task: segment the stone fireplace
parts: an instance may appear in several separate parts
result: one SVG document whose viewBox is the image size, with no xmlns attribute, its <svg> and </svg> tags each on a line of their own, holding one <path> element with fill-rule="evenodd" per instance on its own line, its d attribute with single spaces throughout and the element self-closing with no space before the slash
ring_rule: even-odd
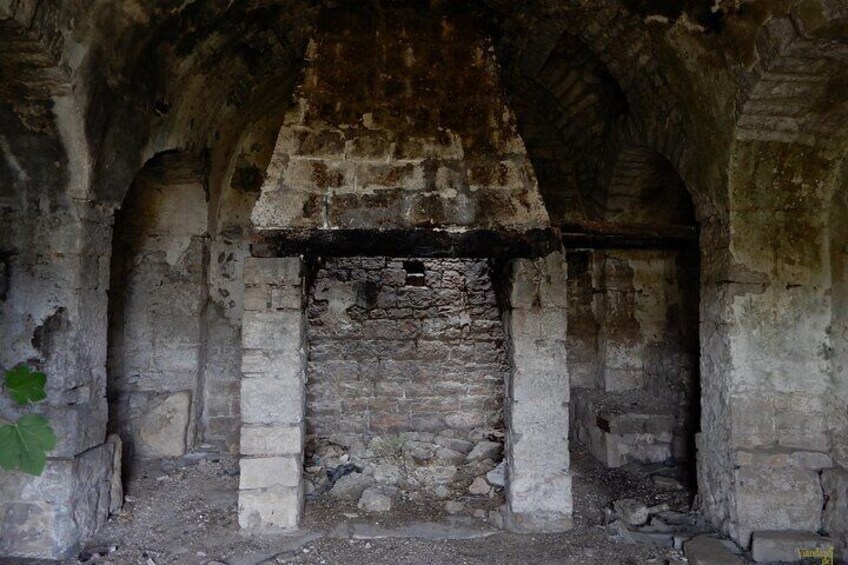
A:
<svg viewBox="0 0 848 565">
<path fill-rule="evenodd" d="M 297 528 L 307 488 L 323 487 L 320 478 L 343 463 L 362 471 L 381 464 L 375 444 L 427 439 L 403 484 L 406 491 L 441 486 L 443 493 L 488 470 L 503 458 L 505 503 L 498 512 L 507 528 L 522 531 L 559 531 L 571 527 L 568 427 L 569 390 L 565 358 L 566 272 L 562 247 L 541 200 L 537 181 L 500 83 L 493 47 L 468 15 L 448 8 L 423 11 L 387 4 L 355 12 L 341 8 L 325 10 L 310 41 L 304 71 L 279 133 L 260 196 L 252 212 L 253 246 L 244 268 L 245 297 L 242 341 L 240 525 L 255 532 Z M 495 446 L 485 459 L 460 447 L 476 440 Z M 329 439 L 337 446 L 326 451 L 319 444 Z"/>
</svg>

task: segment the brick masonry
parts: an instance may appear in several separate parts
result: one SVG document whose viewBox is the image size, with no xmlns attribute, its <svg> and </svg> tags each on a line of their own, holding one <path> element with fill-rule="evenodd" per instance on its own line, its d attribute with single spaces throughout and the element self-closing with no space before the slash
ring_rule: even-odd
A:
<svg viewBox="0 0 848 565">
<path fill-rule="evenodd" d="M 380 258 L 331 259 L 319 266 L 308 294 L 307 325 L 310 358 L 307 367 L 307 424 L 309 431 L 324 435 L 356 432 L 366 434 L 407 431 L 437 431 L 443 429 L 498 425 L 502 421 L 503 385 L 509 370 L 505 346 L 505 337 L 488 260 L 408 260 Z"/>
</svg>

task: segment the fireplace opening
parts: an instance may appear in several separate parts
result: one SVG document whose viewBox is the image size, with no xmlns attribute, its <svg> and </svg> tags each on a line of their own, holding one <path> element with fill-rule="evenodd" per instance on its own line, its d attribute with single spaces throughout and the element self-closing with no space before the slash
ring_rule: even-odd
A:
<svg viewBox="0 0 848 565">
<path fill-rule="evenodd" d="M 306 434 L 304 468 L 307 498 L 348 501 L 367 511 L 385 510 L 404 501 L 436 501 L 451 513 L 488 513 L 503 504 L 504 384 L 509 372 L 505 332 L 492 275 L 493 267 L 489 260 L 441 259 L 341 258 L 316 261 L 306 296 Z"/>
</svg>

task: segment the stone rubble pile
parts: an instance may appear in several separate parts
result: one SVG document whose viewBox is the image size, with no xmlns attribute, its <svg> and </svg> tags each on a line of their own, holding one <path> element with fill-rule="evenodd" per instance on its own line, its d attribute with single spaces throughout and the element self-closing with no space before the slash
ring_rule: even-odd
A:
<svg viewBox="0 0 848 565">
<path fill-rule="evenodd" d="M 615 539 L 622 542 L 660 546 L 681 550 L 686 542 L 699 535 L 711 533 L 715 530 L 701 515 L 686 508 L 672 509 L 669 504 L 660 504 L 650 507 L 635 499 L 628 498 L 614 501 L 605 513 L 607 529 Z"/>
<path fill-rule="evenodd" d="M 307 498 L 326 496 L 357 503 L 358 508 L 367 512 L 387 512 L 403 499 L 415 501 L 430 499 L 444 501 L 445 511 L 450 514 L 470 514 L 482 519 L 488 519 L 490 512 L 504 503 L 505 466 L 503 459 L 504 436 L 501 432 L 486 427 L 470 430 L 447 429 L 437 434 L 429 432 L 408 432 L 364 438 L 357 434 L 334 434 L 328 437 L 307 436 L 305 475 Z"/>
</svg>

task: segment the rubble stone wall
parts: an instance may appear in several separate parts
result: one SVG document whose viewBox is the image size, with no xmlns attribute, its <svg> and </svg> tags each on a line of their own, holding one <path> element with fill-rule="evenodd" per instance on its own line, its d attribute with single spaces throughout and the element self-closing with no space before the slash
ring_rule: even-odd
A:
<svg viewBox="0 0 848 565">
<path fill-rule="evenodd" d="M 447 428 L 466 429 L 500 424 L 503 412 L 503 385 L 508 370 L 504 334 L 489 264 L 486 260 L 351 258 L 326 260 L 318 267 L 308 298 L 309 363 L 307 369 L 307 421 L 310 431 L 321 435 L 356 432 L 363 434 L 410 431 L 437 432 Z"/>
</svg>

